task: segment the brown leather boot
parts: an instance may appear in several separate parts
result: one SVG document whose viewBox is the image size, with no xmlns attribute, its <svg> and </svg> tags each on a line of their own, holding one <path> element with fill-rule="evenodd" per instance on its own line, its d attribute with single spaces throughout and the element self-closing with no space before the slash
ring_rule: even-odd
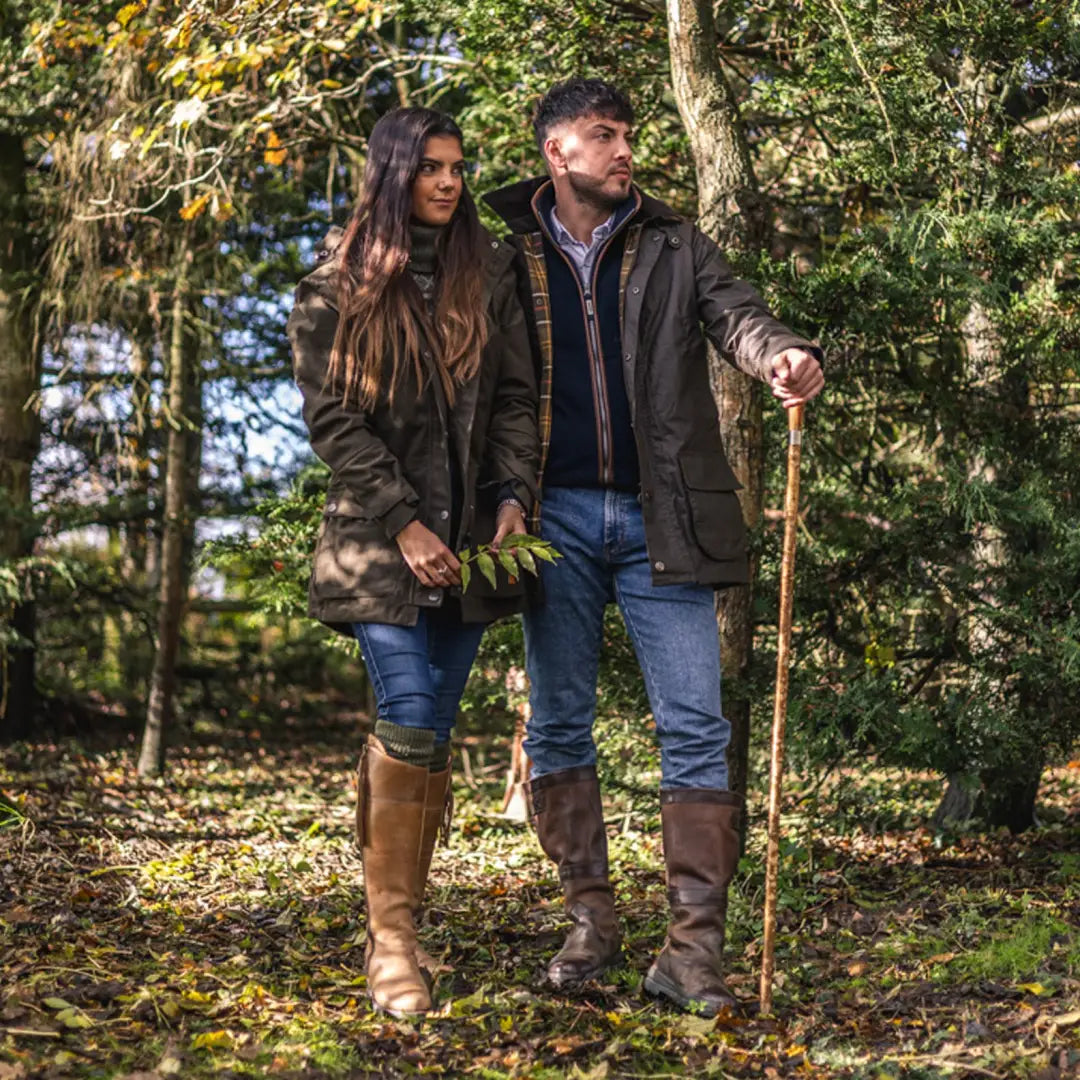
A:
<svg viewBox="0 0 1080 1080">
<path fill-rule="evenodd" d="M 422 920 L 422 906 L 434 850 L 440 835 L 444 844 L 447 843 L 453 808 L 453 799 L 451 785 L 451 768 L 449 762 L 444 770 L 430 773 L 426 797 L 420 859 L 414 908 L 414 924 L 418 929 Z M 445 966 L 437 961 L 418 943 L 416 947 L 417 963 L 429 981 Z"/>
<path fill-rule="evenodd" d="M 680 1007 L 711 1018 L 724 1008 L 735 1010 L 739 1005 L 723 980 L 722 950 L 724 945 L 728 885 L 734 875 L 739 856 L 740 844 L 738 823 L 743 800 L 731 792 L 708 789 L 670 789 L 661 792 L 662 829 L 671 917 L 666 943 L 649 971 L 644 984 L 649 993 L 667 998 Z"/>
<path fill-rule="evenodd" d="M 549 964 L 547 973 L 550 984 L 559 989 L 575 987 L 595 977 L 620 956 L 621 938 L 608 872 L 607 843 L 599 786 L 595 766 L 582 766 L 548 774 L 529 782 L 527 789 L 530 811 L 542 849 L 558 866 L 564 892 L 566 912 L 574 923 L 561 949 Z"/>
<path fill-rule="evenodd" d="M 418 900 L 426 812 L 431 773 L 426 767 L 413 765 L 391 758 L 375 736 L 369 736 L 358 768 L 357 839 L 362 851 L 367 919 L 366 969 L 369 994 L 378 1009 L 398 1018 L 426 1013 L 431 1007 L 430 989 L 417 961 L 417 939 L 414 913 Z"/>
</svg>

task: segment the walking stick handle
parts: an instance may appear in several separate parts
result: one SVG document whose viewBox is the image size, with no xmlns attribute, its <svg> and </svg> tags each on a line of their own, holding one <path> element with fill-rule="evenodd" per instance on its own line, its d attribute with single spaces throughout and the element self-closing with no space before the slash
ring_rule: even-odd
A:
<svg viewBox="0 0 1080 1080">
<path fill-rule="evenodd" d="M 766 867 L 764 925 L 760 990 L 760 1010 L 763 1015 L 771 1014 L 773 980 L 779 861 L 779 822 L 782 785 L 793 599 L 795 544 L 798 521 L 799 481 L 804 406 L 800 404 L 787 409 L 789 430 L 784 520 L 784 537 L 781 562 L 776 681 L 771 739 L 771 758 Z"/>
</svg>

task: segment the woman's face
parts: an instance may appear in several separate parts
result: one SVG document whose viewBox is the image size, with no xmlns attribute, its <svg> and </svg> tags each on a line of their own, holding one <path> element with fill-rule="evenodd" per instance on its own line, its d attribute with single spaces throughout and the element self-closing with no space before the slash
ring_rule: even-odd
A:
<svg viewBox="0 0 1080 1080">
<path fill-rule="evenodd" d="M 412 216 L 423 224 L 438 226 L 447 224 L 457 208 L 463 188 L 464 163 L 461 143 L 456 137 L 448 135 L 438 135 L 427 138 L 418 171 L 412 185 Z"/>
</svg>

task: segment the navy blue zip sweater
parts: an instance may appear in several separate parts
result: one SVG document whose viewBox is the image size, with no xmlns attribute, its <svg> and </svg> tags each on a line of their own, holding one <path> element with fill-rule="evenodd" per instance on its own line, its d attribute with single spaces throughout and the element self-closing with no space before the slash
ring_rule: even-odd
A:
<svg viewBox="0 0 1080 1080">
<path fill-rule="evenodd" d="M 550 295 L 553 341 L 552 428 L 543 481 L 545 487 L 611 488 L 635 493 L 639 486 L 639 465 L 621 359 L 621 330 L 619 318 L 619 279 L 627 229 L 622 226 L 609 238 L 593 270 L 593 279 L 585 289 L 567 255 L 544 233 L 544 250 Z"/>
</svg>

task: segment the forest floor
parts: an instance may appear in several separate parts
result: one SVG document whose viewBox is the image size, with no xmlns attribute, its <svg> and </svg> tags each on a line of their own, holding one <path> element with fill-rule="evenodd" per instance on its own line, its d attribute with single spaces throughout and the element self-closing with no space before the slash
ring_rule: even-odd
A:
<svg viewBox="0 0 1080 1080">
<path fill-rule="evenodd" d="M 789 785 L 774 1019 L 754 1016 L 760 951 L 763 821 L 759 797 L 729 922 L 731 983 L 746 1005 L 745 1015 L 708 1020 L 675 1012 L 643 996 L 642 976 L 664 937 L 665 907 L 658 820 L 653 800 L 614 789 L 607 804 L 615 880 L 626 933 L 625 963 L 577 997 L 554 993 L 540 979 L 564 927 L 554 875 L 527 828 L 499 818 L 508 749 L 502 740 L 472 740 L 468 782 L 461 778 L 451 847 L 436 853 L 424 941 L 451 969 L 438 985 L 437 1011 L 421 1025 L 373 1014 L 365 998 L 360 864 L 350 837 L 356 723 L 342 721 L 270 735 L 205 733 L 172 750 L 167 781 L 140 783 L 133 771 L 134 748 L 99 748 L 93 741 L 20 744 L 0 756 L 0 1080 L 27 1077 L 392 1077 L 417 1075 L 553 1078 L 738 1077 L 977 1077 L 1055 1080 L 1080 1074 L 1080 766 L 1048 772 L 1039 804 L 1044 826 L 1023 836 L 937 833 L 923 826 L 941 789 L 934 777 L 872 770 L 835 778 L 812 794 L 793 776 Z"/>
</svg>

